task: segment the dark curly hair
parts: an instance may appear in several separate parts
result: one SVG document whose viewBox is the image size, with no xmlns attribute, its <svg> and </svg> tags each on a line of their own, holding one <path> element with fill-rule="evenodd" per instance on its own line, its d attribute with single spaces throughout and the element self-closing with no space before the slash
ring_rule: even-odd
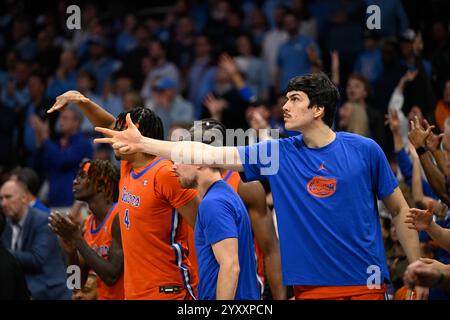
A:
<svg viewBox="0 0 450 320">
<path fill-rule="evenodd" d="M 96 192 L 101 192 L 105 193 L 106 197 L 112 202 L 117 202 L 119 191 L 119 183 L 120 175 L 118 170 L 110 161 L 100 160 L 88 160 L 83 161 L 80 167 L 80 173 L 84 171 L 93 187 Z M 87 163 L 90 166 L 86 167 Z"/>
<path fill-rule="evenodd" d="M 164 130 L 162 122 L 158 115 L 148 108 L 142 107 L 136 107 L 127 112 L 123 112 L 117 116 L 114 129 L 120 131 L 126 129 L 127 126 L 126 121 L 126 116 L 129 112 L 133 123 L 137 126 L 141 134 L 146 137 L 160 140 L 164 140 Z"/>
<path fill-rule="evenodd" d="M 324 106 L 324 111 L 323 122 L 331 128 L 335 119 L 336 105 L 340 97 L 339 91 L 326 74 L 322 73 L 316 73 L 312 74 L 307 74 L 290 79 L 286 92 L 287 93 L 291 91 L 302 91 L 307 95 L 310 101 L 309 109 L 315 106 Z"/>
</svg>

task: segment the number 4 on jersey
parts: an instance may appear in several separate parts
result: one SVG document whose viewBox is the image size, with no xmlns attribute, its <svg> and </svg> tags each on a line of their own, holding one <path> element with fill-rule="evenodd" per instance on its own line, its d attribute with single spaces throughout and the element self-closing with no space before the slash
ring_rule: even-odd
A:
<svg viewBox="0 0 450 320">
<path fill-rule="evenodd" d="M 124 225 L 125 224 L 127 229 L 129 229 L 130 223 L 129 216 L 129 212 L 127 208 L 125 211 L 124 221 Z"/>
</svg>

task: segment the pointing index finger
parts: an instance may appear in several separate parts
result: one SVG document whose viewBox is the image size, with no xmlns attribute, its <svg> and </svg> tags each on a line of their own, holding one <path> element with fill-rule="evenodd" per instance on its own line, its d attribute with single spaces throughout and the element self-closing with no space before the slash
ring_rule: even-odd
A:
<svg viewBox="0 0 450 320">
<path fill-rule="evenodd" d="M 108 144 L 112 144 L 116 142 L 112 139 L 114 138 L 96 138 L 95 140 L 94 138 L 94 143 L 97 144 L 105 143 Z"/>
<path fill-rule="evenodd" d="M 106 136 L 111 137 L 113 137 L 116 133 L 116 131 L 106 128 L 100 127 L 95 127 L 95 131 L 99 132 Z"/>
</svg>

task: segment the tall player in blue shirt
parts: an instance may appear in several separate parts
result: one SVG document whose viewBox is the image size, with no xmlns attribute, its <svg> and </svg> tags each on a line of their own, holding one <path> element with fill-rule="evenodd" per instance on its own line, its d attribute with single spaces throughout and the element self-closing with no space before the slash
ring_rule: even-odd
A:
<svg viewBox="0 0 450 320">
<path fill-rule="evenodd" d="M 398 236 L 410 263 L 420 259 L 418 233 L 409 229 L 405 223 L 409 208 L 400 190 L 381 149 L 373 140 L 349 133 L 335 132 L 331 129 L 339 96 L 337 89 L 324 73 L 303 75 L 290 80 L 287 90 L 287 101 L 283 108 L 286 129 L 300 131 L 301 135 L 285 139 L 264 141 L 247 147 L 216 147 L 193 141 L 169 142 L 142 137 L 128 118 L 128 130 L 119 132 L 98 128 L 107 138 L 99 139 L 95 142 L 111 143 L 116 150 L 123 153 L 145 152 L 186 162 L 244 171 L 247 180 L 263 179 L 270 183 L 278 224 L 284 285 L 294 285 L 296 299 L 383 299 L 389 276 L 385 259 L 377 208 L 377 199 L 381 199 L 392 215 Z M 421 287 L 415 287 L 415 296 L 408 294 L 410 298 L 427 299 L 428 290 Z"/>
</svg>

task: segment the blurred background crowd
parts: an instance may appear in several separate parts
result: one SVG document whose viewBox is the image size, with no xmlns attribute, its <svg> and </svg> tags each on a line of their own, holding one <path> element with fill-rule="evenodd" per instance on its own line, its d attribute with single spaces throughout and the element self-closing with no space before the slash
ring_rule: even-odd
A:
<svg viewBox="0 0 450 320">
<path fill-rule="evenodd" d="M 448 209 L 427 182 L 414 152 L 410 152 L 408 137 L 409 123 L 415 116 L 436 126 L 434 133 L 439 139 L 438 146 L 448 158 L 450 154 L 450 41 L 449 21 L 450 2 L 446 0 L 206 0 L 151 1 L 151 5 L 119 1 L 77 1 L 81 9 L 81 30 L 69 30 L 66 25 L 68 0 L 55 1 L 53 5 L 13 0 L 4 0 L 0 4 L 0 183 L 8 179 L 17 167 L 31 168 L 38 178 L 29 192 L 45 208 L 68 210 L 74 205 L 72 182 L 83 158 L 115 160 L 109 146 L 93 146 L 94 128 L 75 106 L 49 116 L 46 112 L 58 96 L 69 90 L 77 90 L 115 116 L 138 106 L 152 108 L 162 120 L 166 137 L 176 128 L 189 128 L 194 120 L 210 117 L 220 120 L 230 129 L 267 128 L 280 129 L 281 137 L 299 134 L 284 130 L 282 109 L 287 82 L 292 76 L 322 71 L 329 75 L 342 93 L 334 128 L 373 138 L 384 150 L 411 206 L 427 207 L 431 202 L 435 205 L 436 220 L 450 228 Z M 407 262 L 388 214 L 380 207 L 386 253 L 392 276 L 391 295 L 403 286 L 403 275 Z M 421 238 L 424 256 L 450 264 L 450 254 L 439 247 L 423 234 Z M 368 30 L 366 8 L 372 4 L 380 6 L 381 29 Z"/>
</svg>

